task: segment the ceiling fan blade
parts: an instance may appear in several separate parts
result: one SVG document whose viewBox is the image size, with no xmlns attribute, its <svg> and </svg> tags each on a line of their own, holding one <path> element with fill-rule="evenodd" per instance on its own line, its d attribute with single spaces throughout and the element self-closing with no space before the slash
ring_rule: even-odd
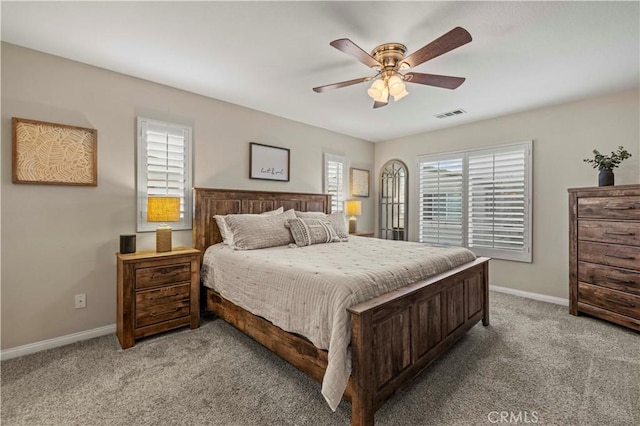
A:
<svg viewBox="0 0 640 426">
<path fill-rule="evenodd" d="M 322 93 L 326 91 L 340 88 L 368 81 L 372 79 L 372 77 L 365 77 L 342 82 L 332 84 L 313 88 L 313 91 L 317 93 Z"/>
<path fill-rule="evenodd" d="M 388 104 L 388 102 L 384 102 L 374 101 L 374 103 L 373 108 L 375 109 L 389 105 Z"/>
<path fill-rule="evenodd" d="M 406 57 L 402 61 L 412 68 L 434 58 L 459 47 L 472 41 L 472 38 L 468 31 L 461 27 L 457 27 Z"/>
<path fill-rule="evenodd" d="M 381 67 L 380 63 L 366 52 L 350 40 L 345 38 L 332 41 L 330 45 L 346 54 L 347 54 L 355 58 L 362 63 L 370 67 Z"/>
<path fill-rule="evenodd" d="M 418 73 L 411 72 L 405 74 L 405 81 L 407 82 L 420 84 L 444 88 L 451 89 L 455 89 L 461 85 L 465 80 L 465 78 L 430 74 Z"/>
</svg>

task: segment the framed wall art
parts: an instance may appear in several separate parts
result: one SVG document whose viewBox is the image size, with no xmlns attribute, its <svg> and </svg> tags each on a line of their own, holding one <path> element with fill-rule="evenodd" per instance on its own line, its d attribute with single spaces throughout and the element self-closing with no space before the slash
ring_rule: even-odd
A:
<svg viewBox="0 0 640 426">
<path fill-rule="evenodd" d="M 351 196 L 358 197 L 369 197 L 369 170 L 354 168 L 350 168 L 350 176 Z"/>
<path fill-rule="evenodd" d="M 290 149 L 266 145 L 250 142 L 250 179 L 255 179 L 281 181 L 289 182 L 290 178 L 289 174 L 290 164 Z"/>
<path fill-rule="evenodd" d="M 66 185 L 97 186 L 97 130 L 79 127 L 12 117 L 12 183 Z"/>
</svg>

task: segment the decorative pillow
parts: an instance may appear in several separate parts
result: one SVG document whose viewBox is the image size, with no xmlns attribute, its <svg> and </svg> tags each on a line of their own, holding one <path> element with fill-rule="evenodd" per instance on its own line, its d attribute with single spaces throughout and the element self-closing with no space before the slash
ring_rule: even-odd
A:
<svg viewBox="0 0 640 426">
<path fill-rule="evenodd" d="M 340 242 L 340 239 L 336 233 L 334 228 L 325 218 L 321 219 L 309 218 L 296 218 L 288 220 L 288 226 L 295 243 L 299 247 L 308 246 L 314 244 L 318 244 L 336 242 Z"/>
<path fill-rule="evenodd" d="M 236 250 L 247 250 L 256 249 L 286 245 L 293 242 L 291 233 L 286 226 L 288 219 L 295 219 L 295 214 L 293 210 L 288 210 L 281 214 L 269 216 L 270 215 L 230 215 L 225 218 L 226 222 L 233 234 L 233 243 L 229 246 Z"/>
<path fill-rule="evenodd" d="M 322 212 L 302 212 L 296 211 L 295 213 L 297 217 L 304 218 L 326 219 L 334 228 L 339 238 L 343 241 L 347 241 L 349 236 L 348 229 L 348 225 L 345 216 L 343 212 L 336 212 L 328 215 Z"/>
<path fill-rule="evenodd" d="M 229 228 L 226 222 L 226 217 L 231 215 L 214 215 L 214 219 L 215 219 L 219 229 L 224 244 L 231 246 L 233 245 L 233 234 Z M 268 216 L 280 214 L 284 212 L 283 206 L 278 208 L 278 209 L 261 213 L 258 215 L 263 215 Z M 255 216 L 257 215 L 247 214 L 244 216 Z"/>
</svg>

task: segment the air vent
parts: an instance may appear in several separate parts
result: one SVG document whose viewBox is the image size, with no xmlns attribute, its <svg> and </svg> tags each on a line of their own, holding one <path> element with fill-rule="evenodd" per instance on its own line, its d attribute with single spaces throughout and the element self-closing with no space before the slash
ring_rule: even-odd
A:
<svg viewBox="0 0 640 426">
<path fill-rule="evenodd" d="M 467 112 L 461 109 L 457 109 L 452 111 L 435 115 L 433 116 L 439 119 L 455 116 L 459 115 L 464 114 Z"/>
</svg>

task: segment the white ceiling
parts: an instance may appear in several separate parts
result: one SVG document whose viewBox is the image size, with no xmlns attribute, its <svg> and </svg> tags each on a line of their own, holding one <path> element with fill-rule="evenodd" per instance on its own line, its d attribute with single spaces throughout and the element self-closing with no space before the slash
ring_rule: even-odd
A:
<svg viewBox="0 0 640 426">
<path fill-rule="evenodd" d="M 640 2 L 168 2 L 1 2 L 3 41 L 97 66 L 375 142 L 572 100 L 638 87 L 640 79 Z M 408 84 L 409 97 L 374 111 L 364 83 L 321 94 L 313 93 L 313 87 L 376 74 L 371 69 L 328 45 L 331 40 L 348 37 L 367 52 L 383 42 L 401 42 L 412 52 L 459 25 L 473 36 L 473 42 L 414 68 L 418 72 L 466 77 L 466 82 L 455 90 Z M 440 120 L 432 115 L 463 108 L 468 114 Z"/>
</svg>

